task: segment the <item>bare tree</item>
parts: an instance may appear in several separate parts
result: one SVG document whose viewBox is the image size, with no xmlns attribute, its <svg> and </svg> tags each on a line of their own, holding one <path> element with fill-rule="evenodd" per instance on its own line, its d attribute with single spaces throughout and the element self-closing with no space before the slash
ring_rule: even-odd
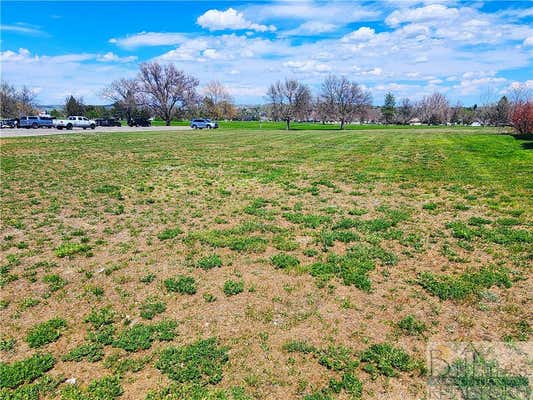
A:
<svg viewBox="0 0 533 400">
<path fill-rule="evenodd" d="M 415 114 L 414 106 L 411 102 L 409 98 L 404 98 L 400 100 L 400 101 L 399 107 L 398 107 L 397 111 L 399 122 L 404 125 L 408 124 Z"/>
<path fill-rule="evenodd" d="M 228 90 L 224 86 L 223 84 L 218 81 L 212 81 L 205 86 L 204 91 L 203 107 L 208 116 L 215 119 L 227 119 L 229 120 L 234 118 L 236 114 L 236 109 L 234 105 L 234 101 Z"/>
<path fill-rule="evenodd" d="M 287 79 L 283 82 L 279 81 L 271 85 L 267 92 L 267 96 L 270 102 L 272 118 L 285 120 L 287 129 L 290 129 L 290 122 L 295 119 L 305 119 L 310 111 L 311 97 L 310 89 L 305 85 L 295 80 Z"/>
<path fill-rule="evenodd" d="M 350 81 L 344 77 L 339 77 L 331 75 L 326 78 L 322 84 L 321 93 L 321 102 L 324 112 L 329 114 L 330 118 L 340 122 L 340 129 L 344 129 L 346 123 L 352 122 L 357 113 L 364 107 L 368 106 L 371 102 L 369 93 L 365 92 L 355 83 Z"/>
<path fill-rule="evenodd" d="M 16 99 L 17 97 L 18 113 L 20 115 L 29 115 L 35 113 L 35 104 L 36 96 L 35 92 L 26 86 L 24 86 L 17 92 Z"/>
<path fill-rule="evenodd" d="M 123 79 L 112 81 L 112 83 L 101 91 L 101 96 L 111 101 L 119 110 L 123 112 L 128 120 L 134 116 L 139 104 L 141 103 L 140 94 L 139 81 L 136 79 Z"/>
<path fill-rule="evenodd" d="M 17 93 L 15 87 L 11 85 L 4 81 L 2 81 L 0 85 L 0 116 L 3 118 L 11 118 L 18 117 L 17 97 Z"/>
<path fill-rule="evenodd" d="M 139 80 L 140 89 L 143 96 L 143 103 L 149 107 L 166 121 L 166 125 L 169 126 L 172 119 L 178 111 L 181 111 L 197 101 L 197 97 L 196 88 L 200 82 L 197 79 L 179 70 L 172 64 L 162 65 L 156 62 L 144 63 L 140 65 Z"/>
<path fill-rule="evenodd" d="M 417 112 L 419 113 L 421 121 L 427 124 L 442 124 L 448 122 L 450 110 L 449 102 L 445 95 L 436 92 L 431 95 L 423 97 L 421 101 L 418 103 Z"/>
</svg>

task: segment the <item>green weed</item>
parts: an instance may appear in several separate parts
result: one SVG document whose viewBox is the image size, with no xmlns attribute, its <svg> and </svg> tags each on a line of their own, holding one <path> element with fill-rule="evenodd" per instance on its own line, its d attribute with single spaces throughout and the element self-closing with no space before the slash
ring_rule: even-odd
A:
<svg viewBox="0 0 533 400">
<path fill-rule="evenodd" d="M 29 330 L 26 336 L 26 341 L 31 348 L 41 347 L 47 344 L 57 341 L 61 335 L 62 330 L 68 326 L 65 320 L 61 318 L 54 318 L 42 323 L 36 325 Z"/>
</svg>

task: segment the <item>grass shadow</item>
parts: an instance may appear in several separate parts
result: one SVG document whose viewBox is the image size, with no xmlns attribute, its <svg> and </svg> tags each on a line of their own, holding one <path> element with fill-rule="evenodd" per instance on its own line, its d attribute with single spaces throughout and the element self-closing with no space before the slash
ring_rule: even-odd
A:
<svg viewBox="0 0 533 400">
<path fill-rule="evenodd" d="M 524 150 L 532 150 L 533 148 L 533 134 L 529 133 L 531 134 L 518 134 L 512 135 L 513 138 L 520 141 L 521 145 Z"/>
</svg>

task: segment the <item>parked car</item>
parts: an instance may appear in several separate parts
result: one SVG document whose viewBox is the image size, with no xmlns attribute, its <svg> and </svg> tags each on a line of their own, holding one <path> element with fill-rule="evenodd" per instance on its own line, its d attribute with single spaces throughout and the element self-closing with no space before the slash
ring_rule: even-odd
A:
<svg viewBox="0 0 533 400">
<path fill-rule="evenodd" d="M 107 119 L 97 119 L 95 120 L 96 126 L 112 127 L 116 126 L 118 127 L 122 126 L 120 120 L 119 120 L 115 118 L 109 118 Z"/>
<path fill-rule="evenodd" d="M 4 119 L 0 121 L 0 128 L 18 128 L 19 120 L 17 119 Z"/>
<path fill-rule="evenodd" d="M 214 129 L 218 128 L 218 123 L 215 121 L 211 121 L 210 119 L 204 118 L 206 119 L 193 119 L 190 124 L 191 128 L 196 129 Z"/>
<path fill-rule="evenodd" d="M 47 117 L 33 116 L 24 116 L 19 119 L 19 127 L 28 129 L 31 128 L 37 129 L 42 127 L 53 128 L 53 120 Z"/>
<path fill-rule="evenodd" d="M 128 120 L 128 126 L 133 127 L 139 127 L 137 126 L 144 127 L 150 127 L 151 125 L 151 123 L 149 119 L 141 117 L 136 117 L 138 118 L 132 118 Z"/>
<path fill-rule="evenodd" d="M 95 121 L 82 116 L 70 116 L 66 119 L 54 119 L 53 124 L 57 129 L 61 130 L 64 128 L 71 130 L 76 127 L 77 128 L 83 128 L 84 130 L 88 128 L 95 129 L 96 125 Z"/>
</svg>

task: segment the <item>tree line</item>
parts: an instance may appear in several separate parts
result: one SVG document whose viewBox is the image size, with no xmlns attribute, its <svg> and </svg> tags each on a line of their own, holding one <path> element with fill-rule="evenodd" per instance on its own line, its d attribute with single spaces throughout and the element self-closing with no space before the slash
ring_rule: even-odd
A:
<svg viewBox="0 0 533 400">
<path fill-rule="evenodd" d="M 188 119 L 201 116 L 219 120 L 256 120 L 262 118 L 285 122 L 288 130 L 293 121 L 309 121 L 338 124 L 342 130 L 350 123 L 417 124 L 439 125 L 444 124 L 456 124 L 469 125 L 477 121 L 480 125 L 513 126 L 521 133 L 531 133 L 533 121 L 533 105 L 531 92 L 524 87 L 513 89 L 510 98 L 503 96 L 497 101 L 465 108 L 460 102 L 452 106 L 444 94 L 436 92 L 416 101 L 406 98 L 397 101 L 393 93 L 386 93 L 382 106 L 373 106 L 372 94 L 360 85 L 343 76 L 328 75 L 321 84 L 315 96 L 309 86 L 295 79 L 284 79 L 271 84 L 265 94 L 266 105 L 254 107 L 237 107 L 227 88 L 218 81 L 209 82 L 202 90 L 198 90 L 199 80 L 191 75 L 176 68 L 174 64 L 161 64 L 157 62 L 141 63 L 136 77 L 114 81 L 100 92 L 100 96 L 110 101 L 112 107 L 84 105 L 83 98 L 67 97 L 62 111 L 53 109 L 52 116 L 71 115 L 84 115 L 92 118 L 115 116 L 126 119 L 152 116 L 160 118 L 168 125 L 175 119 Z M 35 94 L 25 86 L 19 90 L 3 81 L 0 87 L 1 114 L 2 118 L 28 115 L 35 112 Z"/>
</svg>

